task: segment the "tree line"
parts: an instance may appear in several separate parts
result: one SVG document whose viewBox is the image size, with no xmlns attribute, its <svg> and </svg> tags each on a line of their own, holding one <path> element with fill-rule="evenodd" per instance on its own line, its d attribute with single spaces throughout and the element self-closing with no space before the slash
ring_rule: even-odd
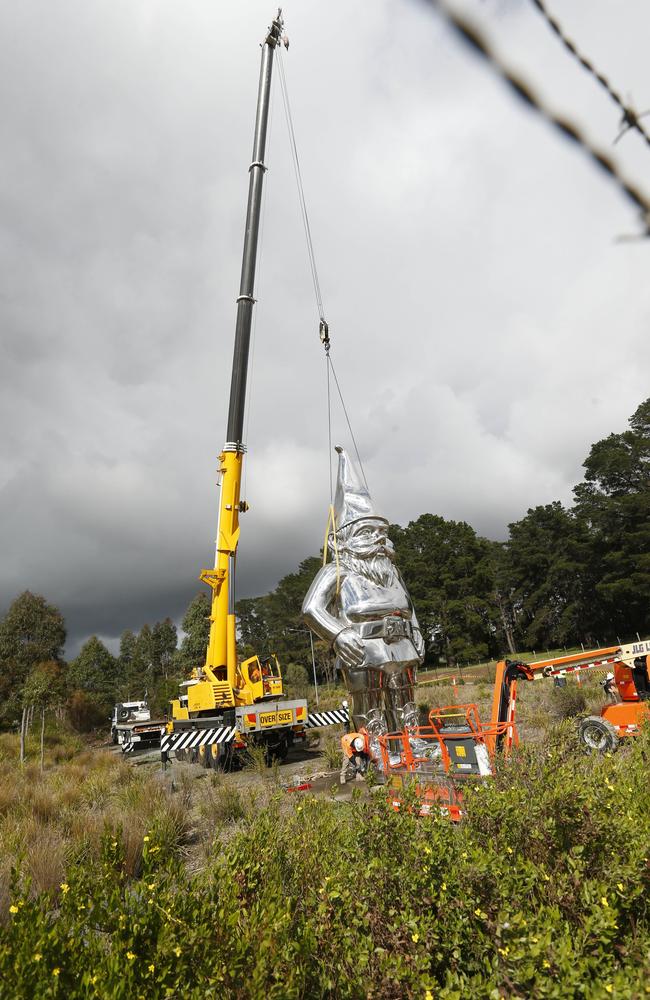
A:
<svg viewBox="0 0 650 1000">
<path fill-rule="evenodd" d="M 473 662 L 520 651 L 539 651 L 573 645 L 598 646 L 650 634 L 650 398 L 636 409 L 625 432 L 612 434 L 592 446 L 584 464 L 584 480 L 573 489 L 574 501 L 568 508 L 558 501 L 529 509 L 524 518 L 509 525 L 509 537 L 503 544 L 480 536 L 470 525 L 427 513 L 405 526 L 391 525 L 390 532 L 398 562 L 426 638 L 428 664 Z M 283 579 L 271 594 L 238 602 L 241 638 L 250 649 L 273 648 L 287 660 L 310 664 L 310 644 L 300 616 L 301 601 L 321 561 L 312 557 Z M 326 671 L 330 652 L 319 642 L 316 651 L 317 669 Z"/>
<path fill-rule="evenodd" d="M 598 646 L 650 635 L 650 398 L 633 413 L 627 430 L 594 443 L 584 463 L 584 480 L 574 488 L 574 503 L 568 508 L 558 501 L 530 509 L 524 518 L 509 525 L 508 541 L 501 543 L 480 536 L 470 525 L 427 513 L 405 526 L 391 525 L 390 532 L 400 567 L 426 638 L 428 665 L 466 663 L 521 651 L 536 651 L 572 645 Z M 202 663 L 208 639 L 210 604 L 207 592 L 194 597 L 181 621 L 182 642 L 170 617 L 122 635 L 117 656 L 95 635 L 89 638 L 71 662 L 64 661 L 66 630 L 63 614 L 42 596 L 27 591 L 17 597 L 0 623 L 0 724 L 28 723 L 36 711 L 66 713 L 77 729 L 86 730 L 105 722 L 113 702 L 142 698 L 146 690 L 153 709 L 161 712 L 191 667 Z M 237 608 L 241 654 L 274 652 L 296 682 L 315 669 L 320 681 L 333 679 L 333 658 L 327 645 L 309 634 L 300 614 L 303 598 L 322 561 L 320 556 L 308 557 L 267 595 L 239 600 Z"/>
</svg>

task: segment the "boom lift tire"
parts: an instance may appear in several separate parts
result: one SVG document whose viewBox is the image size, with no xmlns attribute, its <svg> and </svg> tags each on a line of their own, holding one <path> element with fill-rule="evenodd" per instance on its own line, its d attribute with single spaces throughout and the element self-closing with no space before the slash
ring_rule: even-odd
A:
<svg viewBox="0 0 650 1000">
<path fill-rule="evenodd" d="M 613 752 L 617 749 L 619 742 L 617 731 L 611 723 L 599 716 L 591 716 L 581 720 L 579 730 L 580 740 L 587 750 L 603 753 L 608 752 Z"/>
</svg>

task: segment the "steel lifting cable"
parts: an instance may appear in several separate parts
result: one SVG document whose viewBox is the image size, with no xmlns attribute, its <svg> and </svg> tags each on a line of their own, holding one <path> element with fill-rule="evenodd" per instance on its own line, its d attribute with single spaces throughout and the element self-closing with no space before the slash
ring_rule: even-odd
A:
<svg viewBox="0 0 650 1000">
<path fill-rule="evenodd" d="M 312 238 L 302 178 L 283 62 L 282 53 L 278 51 L 279 78 L 289 137 L 290 147 L 298 191 L 300 209 L 306 240 L 309 260 L 319 319 L 319 335 L 325 351 L 327 374 L 328 442 L 330 490 L 330 507 L 333 503 L 332 437 L 331 424 L 331 396 L 330 373 L 334 380 L 361 473 L 367 490 L 367 479 L 347 409 L 331 355 L 331 347 L 328 324 L 325 315 Z"/>
<path fill-rule="evenodd" d="M 324 311 L 313 246 L 309 221 L 295 136 L 281 50 L 278 50 L 278 63 L 282 97 L 288 129 L 290 146 L 298 190 L 300 208 L 307 244 L 308 253 L 317 306 L 320 322 L 327 327 L 324 317 Z"/>
</svg>

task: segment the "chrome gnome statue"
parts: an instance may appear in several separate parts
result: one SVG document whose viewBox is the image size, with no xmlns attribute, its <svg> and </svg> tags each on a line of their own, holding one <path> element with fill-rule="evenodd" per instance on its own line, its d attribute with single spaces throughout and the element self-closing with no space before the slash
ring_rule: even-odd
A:
<svg viewBox="0 0 650 1000">
<path fill-rule="evenodd" d="M 305 597 L 302 610 L 307 623 L 315 633 L 332 644 L 351 702 L 351 720 L 356 730 L 365 727 L 372 736 L 418 724 L 414 693 L 417 665 L 423 661 L 424 645 L 412 604 L 394 560 L 394 550 L 387 533 L 388 521 L 376 513 L 372 500 L 345 451 L 337 446 L 339 456 L 338 477 L 334 508 L 334 528 L 328 536 L 328 547 L 332 560 L 320 569 Z"/>
</svg>

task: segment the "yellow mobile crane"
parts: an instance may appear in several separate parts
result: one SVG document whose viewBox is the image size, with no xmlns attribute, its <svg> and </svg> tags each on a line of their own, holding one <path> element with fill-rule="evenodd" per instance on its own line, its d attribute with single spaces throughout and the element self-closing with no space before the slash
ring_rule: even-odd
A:
<svg viewBox="0 0 650 1000">
<path fill-rule="evenodd" d="M 268 756 L 284 757 L 295 735 L 310 727 L 346 721 L 345 711 L 309 716 L 306 700 L 285 700 L 279 664 L 275 655 L 254 656 L 240 662 L 237 654 L 235 600 L 235 563 L 240 531 L 239 518 L 249 507 L 241 497 L 242 470 L 246 450 L 243 435 L 248 360 L 254 300 L 254 286 L 262 191 L 273 60 L 276 47 L 285 40 L 281 7 L 268 30 L 262 49 L 252 161 L 249 168 L 249 189 L 240 288 L 238 299 L 234 351 L 226 442 L 219 457 L 220 500 L 214 569 L 204 569 L 199 576 L 212 590 L 209 641 L 204 664 L 193 669 L 190 678 L 182 683 L 180 696 L 171 703 L 171 719 L 161 737 L 161 752 L 165 761 L 173 751 L 177 758 L 200 758 L 207 764 L 217 762 L 220 757 L 253 742 L 264 744 Z"/>
</svg>

